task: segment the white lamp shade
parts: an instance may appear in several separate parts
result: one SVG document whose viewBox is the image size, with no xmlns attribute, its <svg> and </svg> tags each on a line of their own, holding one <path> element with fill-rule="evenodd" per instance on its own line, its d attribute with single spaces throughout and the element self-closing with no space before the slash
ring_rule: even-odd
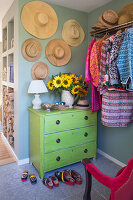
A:
<svg viewBox="0 0 133 200">
<path fill-rule="evenodd" d="M 34 93 L 35 94 L 44 93 L 48 92 L 48 91 L 43 81 L 44 80 L 32 80 L 30 84 L 28 89 L 28 93 Z"/>
</svg>

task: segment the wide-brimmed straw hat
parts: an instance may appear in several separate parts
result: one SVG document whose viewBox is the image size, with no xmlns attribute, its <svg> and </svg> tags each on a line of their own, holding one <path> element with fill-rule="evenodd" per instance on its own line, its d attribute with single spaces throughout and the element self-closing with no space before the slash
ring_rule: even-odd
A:
<svg viewBox="0 0 133 200">
<path fill-rule="evenodd" d="M 32 38 L 26 40 L 25 41 L 22 46 L 21 51 L 22 54 L 24 58 L 28 61 L 33 62 L 39 59 L 42 53 L 42 48 L 40 42 L 39 42 L 36 40 Z"/>
<path fill-rule="evenodd" d="M 65 42 L 71 46 L 77 46 L 81 44 L 84 39 L 85 36 L 84 31 L 81 26 L 76 20 L 72 19 L 67 21 L 66 21 L 63 26 L 62 32 L 62 36 Z"/>
<path fill-rule="evenodd" d="M 49 74 L 49 68 L 47 64 L 43 62 L 38 62 L 34 64 L 31 70 L 31 75 L 34 80 L 41 80 L 45 81 L 47 78 Z"/>
<path fill-rule="evenodd" d="M 80 100 L 78 101 L 76 106 L 74 106 L 74 108 L 81 109 L 88 109 L 89 108 L 89 104 L 88 100 Z"/>
<path fill-rule="evenodd" d="M 41 39 L 45 39 L 51 37 L 56 32 L 58 25 L 58 19 L 56 13 L 53 8 L 46 3 L 41 1 L 32 1 L 26 4 L 25 4 L 22 10 L 21 17 L 21 21 L 26 31 L 30 33 L 32 35 L 36 37 Z"/>
<path fill-rule="evenodd" d="M 51 40 L 47 45 L 46 48 L 46 56 L 50 63 L 56 66 L 62 66 L 68 63 L 71 57 L 71 50 L 69 46 L 68 46 L 66 42 L 60 39 L 55 39 Z"/>
<path fill-rule="evenodd" d="M 94 29 L 104 29 L 108 27 L 106 27 L 99 22 L 98 22 L 91 27 Z"/>
<path fill-rule="evenodd" d="M 113 27 L 113 26 L 117 25 L 118 20 L 118 16 L 116 12 L 113 10 L 107 10 L 102 14 L 104 15 L 99 16 L 98 21 L 103 25 L 109 28 L 109 27 Z"/>
<path fill-rule="evenodd" d="M 119 24 L 123 24 L 129 22 L 133 20 L 133 3 L 129 3 L 121 9 L 118 13 L 119 18 L 118 23 Z"/>
</svg>

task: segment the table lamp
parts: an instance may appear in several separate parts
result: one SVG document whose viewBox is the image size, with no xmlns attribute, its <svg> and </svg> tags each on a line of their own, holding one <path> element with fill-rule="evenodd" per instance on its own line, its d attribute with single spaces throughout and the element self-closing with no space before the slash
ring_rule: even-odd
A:
<svg viewBox="0 0 133 200">
<path fill-rule="evenodd" d="M 39 93 L 44 93 L 48 92 L 48 91 L 43 81 L 44 80 L 32 80 L 30 84 L 28 89 L 28 93 L 36 94 L 35 95 L 35 97 L 32 102 L 33 106 L 33 109 L 41 109 L 41 103 L 42 103 L 40 98 L 39 95 L 40 97 Z"/>
</svg>

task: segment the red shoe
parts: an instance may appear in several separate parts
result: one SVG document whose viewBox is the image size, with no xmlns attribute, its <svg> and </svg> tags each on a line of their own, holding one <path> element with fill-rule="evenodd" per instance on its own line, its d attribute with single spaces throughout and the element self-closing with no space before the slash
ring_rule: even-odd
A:
<svg viewBox="0 0 133 200">
<path fill-rule="evenodd" d="M 21 181 L 25 182 L 26 180 L 27 182 L 28 174 L 28 170 L 27 170 L 23 172 L 21 176 Z"/>
<path fill-rule="evenodd" d="M 50 189 L 52 189 L 54 184 L 53 183 L 52 179 L 50 178 L 52 177 L 44 178 L 43 176 L 43 181 L 42 179 L 43 184 L 49 188 Z"/>
<path fill-rule="evenodd" d="M 82 180 L 81 176 L 77 171 L 73 170 L 69 170 L 69 174 L 72 176 L 75 181 L 76 184 L 82 184 Z"/>
<path fill-rule="evenodd" d="M 57 177 L 56 176 L 52 176 L 49 178 L 51 178 L 54 186 L 57 187 L 59 186 L 59 181 Z"/>
<path fill-rule="evenodd" d="M 36 174 L 29 174 L 29 176 L 31 184 L 36 184 L 37 183 L 37 179 L 35 175 Z"/>
<path fill-rule="evenodd" d="M 60 171 L 55 172 L 55 176 L 57 177 L 60 182 L 63 182 L 69 185 L 74 185 L 75 181 L 69 173 L 69 171 L 67 170 L 62 171 L 64 172 L 58 172 Z"/>
</svg>

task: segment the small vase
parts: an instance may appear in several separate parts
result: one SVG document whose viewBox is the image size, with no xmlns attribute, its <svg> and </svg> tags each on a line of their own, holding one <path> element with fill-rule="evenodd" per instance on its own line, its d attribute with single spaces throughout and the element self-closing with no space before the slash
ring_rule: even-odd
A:
<svg viewBox="0 0 133 200">
<path fill-rule="evenodd" d="M 65 90 L 62 90 L 61 97 L 61 101 L 66 103 L 64 104 L 69 106 L 69 108 L 72 108 L 72 106 L 74 102 L 74 98 L 69 91 Z"/>
</svg>

